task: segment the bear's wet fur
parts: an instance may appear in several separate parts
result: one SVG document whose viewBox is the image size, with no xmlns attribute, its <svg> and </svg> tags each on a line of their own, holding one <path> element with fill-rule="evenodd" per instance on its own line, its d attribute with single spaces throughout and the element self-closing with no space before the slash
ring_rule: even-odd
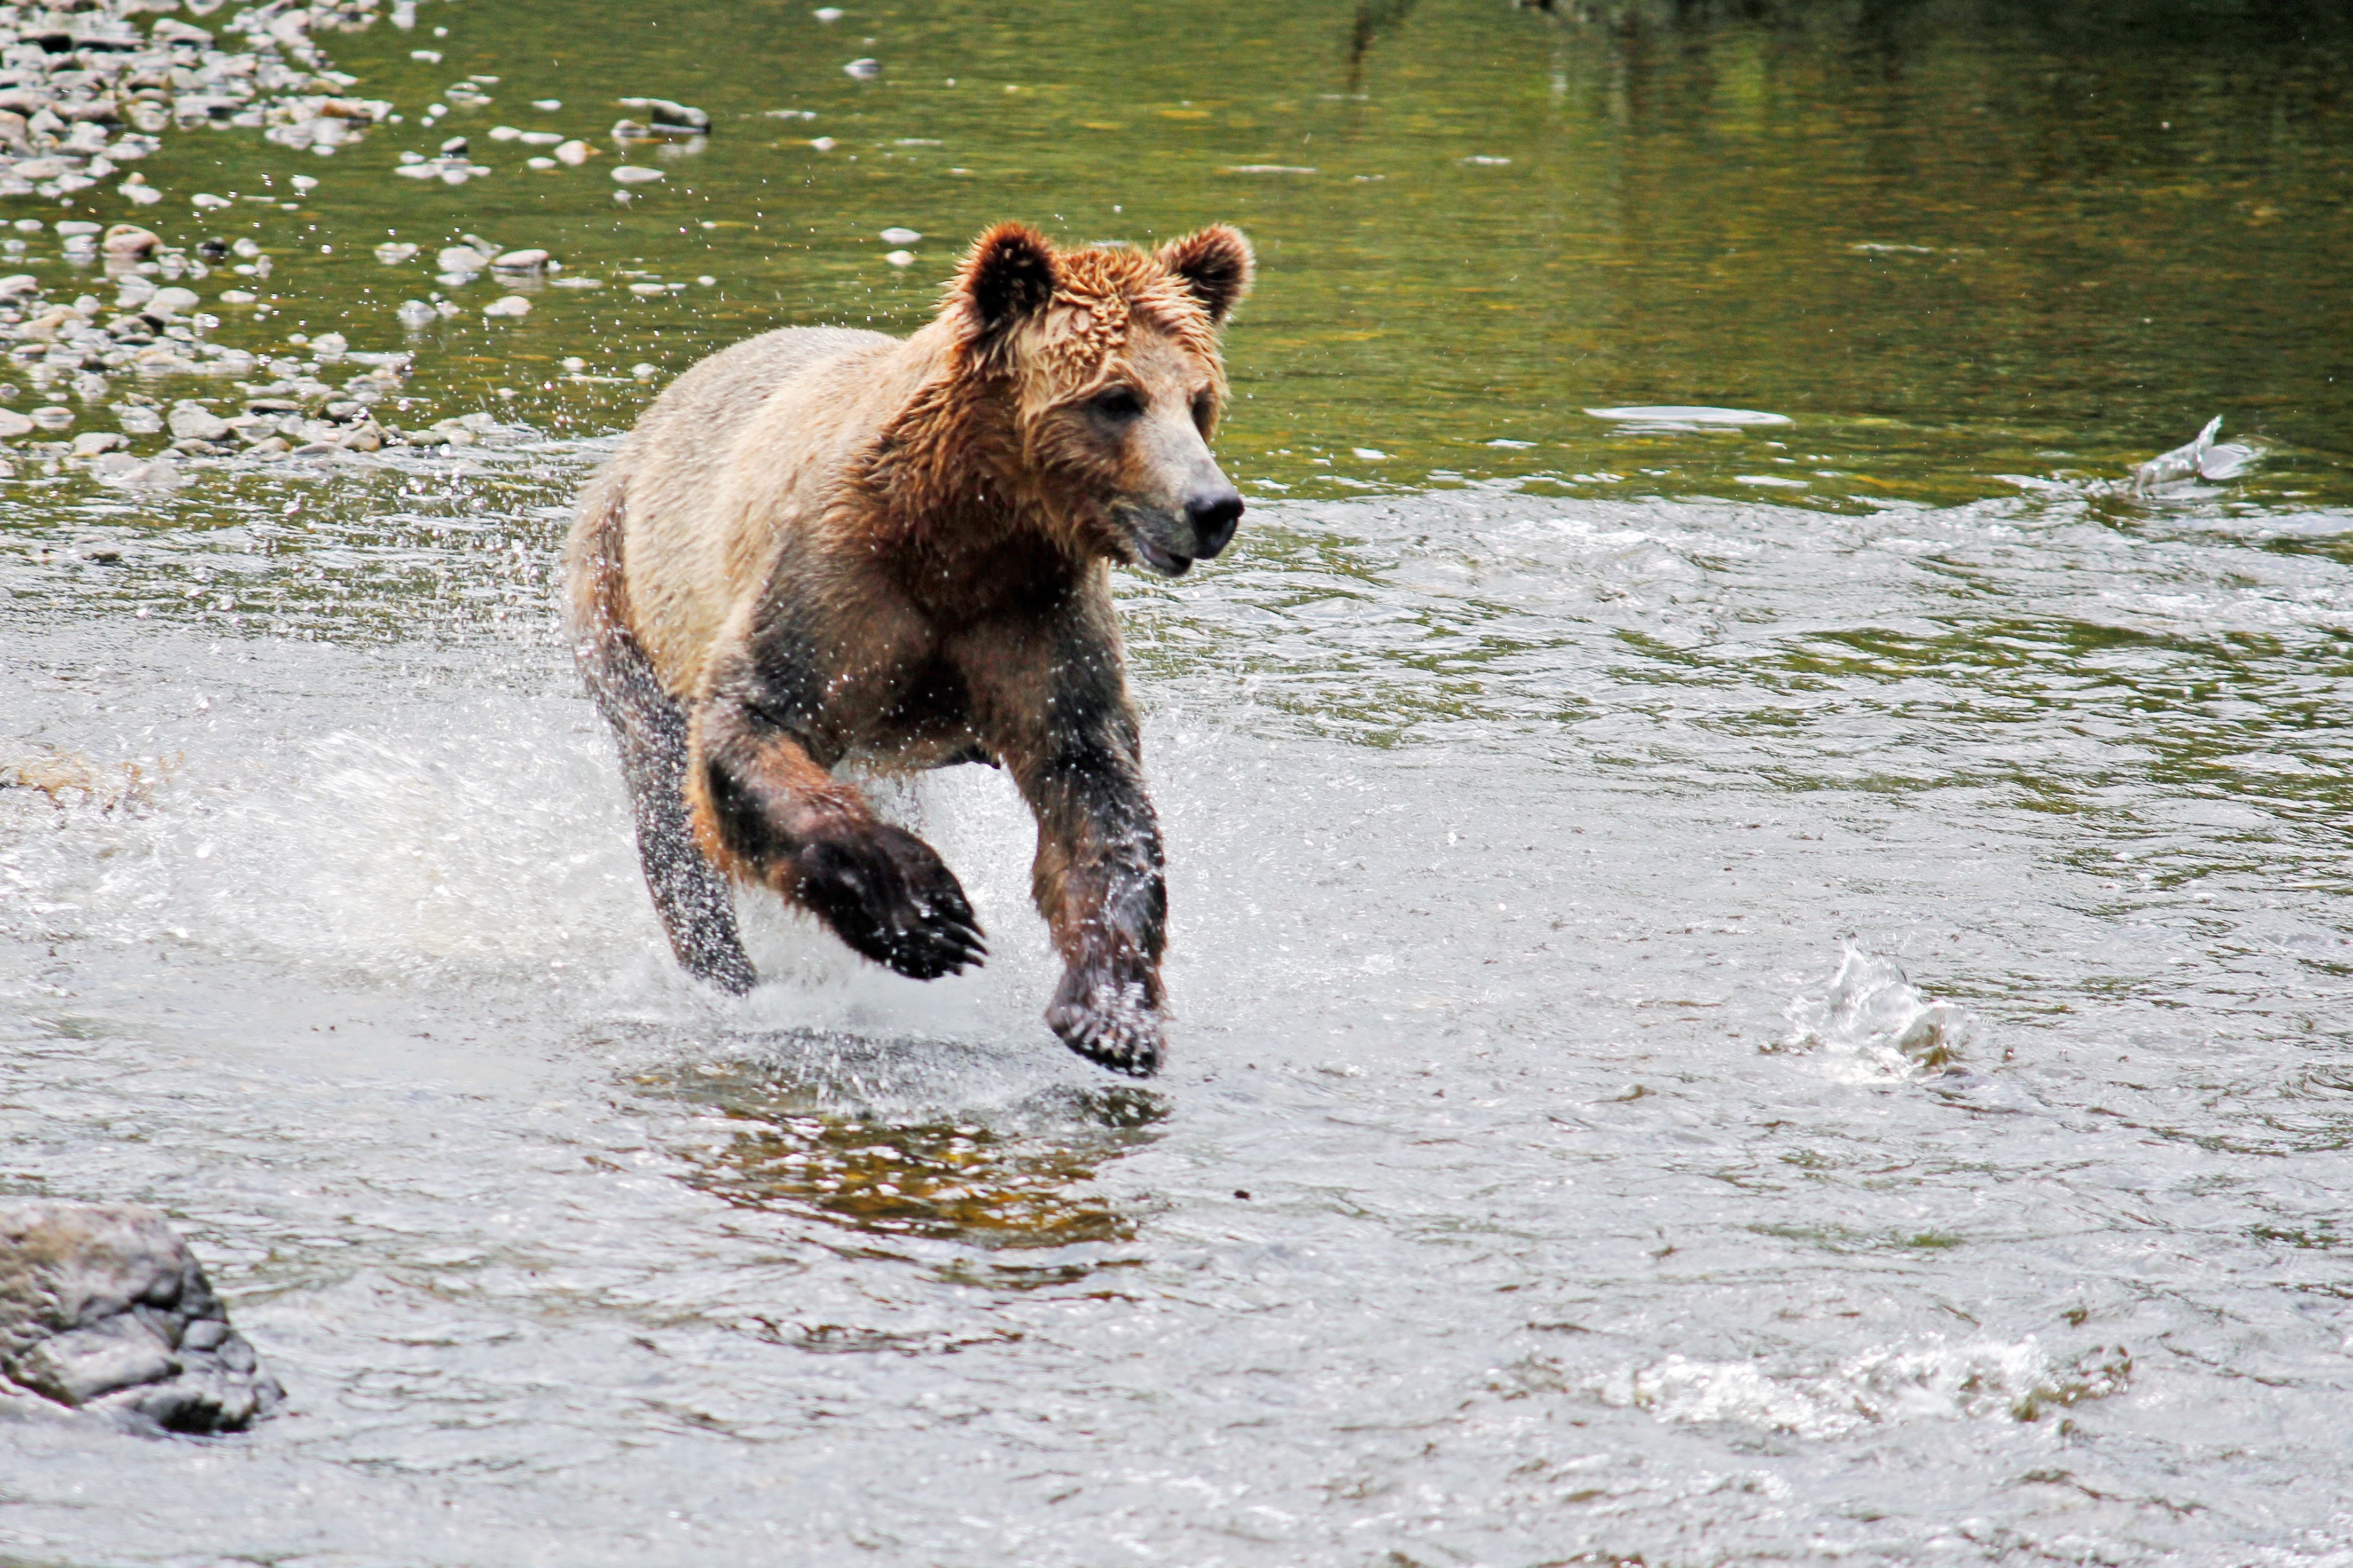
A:
<svg viewBox="0 0 2353 1568">
<path fill-rule="evenodd" d="M 1107 580 L 1114 563 L 1176 575 L 1226 546 L 1243 507 L 1207 447 L 1227 395 L 1216 332 L 1251 283 L 1253 255 L 1239 231 L 1219 225 L 1151 251 L 1105 246 L 1060 251 L 1031 229 L 1008 223 L 983 234 L 965 258 L 935 319 L 907 340 L 829 327 L 776 331 L 703 360 L 663 393 L 584 494 L 566 554 L 571 626 L 583 675 L 619 742 L 649 889 L 680 963 L 694 974 L 738 994 L 757 981 L 739 939 L 728 879 L 760 883 L 810 911 L 858 952 L 906 975 L 931 979 L 983 961 L 982 935 L 956 879 L 922 839 L 880 820 L 838 765 L 917 769 L 979 759 L 1007 769 L 1039 823 L 1032 891 L 1067 967 L 1046 1019 L 1070 1047 L 1114 1069 L 1146 1076 L 1161 1059 L 1166 900 L 1160 828 L 1143 784 L 1139 737 Z"/>
</svg>

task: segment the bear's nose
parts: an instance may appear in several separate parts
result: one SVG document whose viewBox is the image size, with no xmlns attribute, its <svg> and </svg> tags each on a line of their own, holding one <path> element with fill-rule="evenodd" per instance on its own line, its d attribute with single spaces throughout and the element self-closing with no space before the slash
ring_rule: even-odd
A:
<svg viewBox="0 0 2353 1568">
<path fill-rule="evenodd" d="M 1185 502 L 1186 518 L 1197 535 L 1199 557 L 1216 557 L 1232 538 L 1245 508 L 1242 499 L 1229 484 L 1194 492 Z"/>
</svg>

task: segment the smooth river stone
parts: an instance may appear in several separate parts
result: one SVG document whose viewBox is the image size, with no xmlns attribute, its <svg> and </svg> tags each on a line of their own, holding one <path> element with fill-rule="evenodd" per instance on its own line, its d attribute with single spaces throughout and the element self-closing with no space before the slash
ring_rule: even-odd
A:
<svg viewBox="0 0 2353 1568">
<path fill-rule="evenodd" d="M 231 432 L 227 421 L 194 400 L 184 400 L 174 405 L 168 416 L 168 427 L 174 438 L 215 441 L 226 439 Z"/>
<path fill-rule="evenodd" d="M 100 244 L 106 256 L 142 259 L 163 243 L 159 237 L 153 232 L 136 225 L 118 224 L 104 232 Z"/>
</svg>

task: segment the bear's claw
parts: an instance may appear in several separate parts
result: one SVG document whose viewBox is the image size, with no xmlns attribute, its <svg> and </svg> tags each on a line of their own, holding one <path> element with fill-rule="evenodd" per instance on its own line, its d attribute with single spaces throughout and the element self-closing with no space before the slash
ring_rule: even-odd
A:
<svg viewBox="0 0 2353 1568">
<path fill-rule="evenodd" d="M 853 833 L 832 834 L 809 843 L 795 858 L 794 897 L 817 915 L 856 952 L 903 975 L 928 980 L 981 964 L 987 953 L 982 932 L 956 879 L 930 847 L 901 828 L 878 823 Z"/>
<path fill-rule="evenodd" d="M 1045 1016 L 1050 1027 L 1073 1051 L 1111 1069 L 1139 1078 L 1154 1076 L 1161 1065 L 1163 1054 L 1162 1020 L 1145 1000 L 1145 987 L 1071 970 L 1066 975 Z"/>
</svg>

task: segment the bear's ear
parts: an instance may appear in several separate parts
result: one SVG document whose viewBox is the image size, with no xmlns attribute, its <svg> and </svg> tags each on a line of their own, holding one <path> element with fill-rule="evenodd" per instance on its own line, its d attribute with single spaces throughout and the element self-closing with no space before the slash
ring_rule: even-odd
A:
<svg viewBox="0 0 2353 1568">
<path fill-rule="evenodd" d="M 1237 228 L 1220 223 L 1166 244 L 1155 254 L 1160 264 L 1183 281 L 1214 322 L 1222 325 L 1236 303 L 1249 291 L 1254 273 L 1254 256 L 1249 241 Z"/>
<path fill-rule="evenodd" d="M 1050 302 L 1058 279 L 1050 245 L 1041 235 L 1021 224 L 1008 222 L 993 226 L 976 240 L 959 274 L 955 289 L 963 295 L 980 337 L 995 337 L 1021 321 L 1042 312 Z"/>
</svg>

